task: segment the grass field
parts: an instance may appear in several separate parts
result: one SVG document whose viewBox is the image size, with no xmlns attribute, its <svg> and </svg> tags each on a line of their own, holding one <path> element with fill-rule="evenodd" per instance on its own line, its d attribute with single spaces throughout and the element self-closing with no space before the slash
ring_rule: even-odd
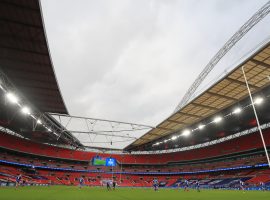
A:
<svg viewBox="0 0 270 200">
<path fill-rule="evenodd" d="M 57 186 L 52 186 L 50 187 L 23 187 L 16 189 L 11 187 L 9 188 L 0 188 L 0 199 L 3 200 L 90 200 L 88 199 L 95 200 L 177 200 L 181 199 L 186 200 L 193 200 L 197 199 L 204 200 L 270 200 L 270 192 L 251 191 L 247 191 L 244 193 L 241 191 L 234 191 L 212 190 L 204 190 L 199 193 L 196 191 L 183 192 L 183 190 L 165 189 L 160 189 L 157 193 L 151 189 L 118 188 L 114 191 L 108 191 L 104 188 L 92 188 L 86 187 L 82 189 L 78 189 L 77 187 Z"/>
</svg>

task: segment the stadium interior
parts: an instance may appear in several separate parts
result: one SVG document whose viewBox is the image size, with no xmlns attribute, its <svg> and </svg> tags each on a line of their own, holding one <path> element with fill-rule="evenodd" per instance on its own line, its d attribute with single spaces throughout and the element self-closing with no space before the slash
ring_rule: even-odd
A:
<svg viewBox="0 0 270 200">
<path fill-rule="evenodd" d="M 254 51 L 231 71 L 162 122 L 122 149 L 97 148 L 85 145 L 51 115 L 51 113 L 67 116 L 69 115 L 56 79 L 48 45 L 39 1 L 34 0 L 24 1 L 11 0 L 7 1 L 1 0 L 0 5 L 0 134 L 0 186 L 14 186 L 18 175 L 22 174 L 25 185 L 55 185 L 76 186 L 80 183 L 78 178 L 83 177 L 87 186 L 101 186 L 104 181 L 113 179 L 122 187 L 152 187 L 152 180 L 157 177 L 160 187 L 176 187 L 184 185 L 184 180 L 189 180 L 192 188 L 199 179 L 202 188 L 239 188 L 239 180 L 244 182 L 249 189 L 258 189 L 261 182 L 265 183 L 266 188 L 270 189 L 270 171 L 258 126 L 261 128 L 267 150 L 269 153 L 270 143 L 270 42 L 265 43 Z M 93 159 L 98 157 L 116 159 L 116 166 L 97 166 L 93 164 Z M 251 92 L 254 98 L 254 104 L 261 124 L 257 123 L 242 69 L 245 70 Z"/>
</svg>

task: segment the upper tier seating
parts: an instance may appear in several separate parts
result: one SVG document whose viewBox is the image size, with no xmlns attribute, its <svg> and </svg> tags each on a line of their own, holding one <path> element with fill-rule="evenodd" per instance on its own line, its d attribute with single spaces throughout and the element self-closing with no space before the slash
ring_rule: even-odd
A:
<svg viewBox="0 0 270 200">
<path fill-rule="evenodd" d="M 243 152 L 249 150 L 262 148 L 262 144 L 260 136 L 256 133 L 248 135 L 218 144 L 198 149 L 191 150 L 179 152 L 162 154 L 146 154 L 142 155 L 126 154 L 102 154 L 102 156 L 107 157 L 112 157 L 116 158 L 119 163 L 128 164 L 165 164 L 170 162 L 174 162 L 203 159 L 227 155 L 234 153 Z M 98 153 L 75 150 L 68 149 L 37 143 L 27 140 L 23 139 L 3 133 L 0 133 L 0 147 L 17 151 L 36 155 L 40 155 L 53 158 L 59 158 L 72 160 L 85 161 L 89 161 Z M 270 146 L 270 130 L 265 130 L 264 135 L 267 146 Z"/>
</svg>

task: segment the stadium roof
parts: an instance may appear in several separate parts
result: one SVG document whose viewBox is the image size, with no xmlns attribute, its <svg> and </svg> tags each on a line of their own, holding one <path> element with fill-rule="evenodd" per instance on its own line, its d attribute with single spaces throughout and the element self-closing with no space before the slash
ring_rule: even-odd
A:
<svg viewBox="0 0 270 200">
<path fill-rule="evenodd" d="M 11 0 L 1 0 L 0 5 L 0 86 L 8 86 L 8 92 L 14 93 L 19 99 L 19 103 L 22 107 L 22 101 L 25 105 L 30 107 L 31 115 L 23 116 L 18 111 L 18 107 L 10 106 L 6 103 L 4 93 L 1 93 L 0 107 L 3 112 L 0 112 L 0 125 L 11 130 L 24 137 L 30 139 L 40 142 L 54 144 L 60 144 L 77 146 L 81 146 L 80 142 L 67 131 L 62 131 L 63 127 L 47 114 L 47 112 L 52 112 L 64 114 L 69 114 L 65 105 L 58 85 L 50 55 L 41 9 L 40 0 L 34 0 L 21 1 Z M 38 122 L 43 126 L 37 126 L 37 121 L 38 117 L 45 121 Z M 61 134 L 55 134 L 56 130 L 61 130 Z"/>
<path fill-rule="evenodd" d="M 218 113 L 222 110 L 232 105 L 237 103 L 248 96 L 248 92 L 241 68 L 244 67 L 250 88 L 252 93 L 256 92 L 267 86 L 270 83 L 268 78 L 270 74 L 270 44 L 268 43 L 258 50 L 247 59 L 235 68 L 223 78 L 214 84 L 208 89 L 195 98 L 182 108 L 170 116 L 162 122 L 155 128 L 152 129 L 144 135 L 127 147 L 128 149 L 148 143 L 157 139 L 180 131 L 189 126 L 200 122 L 208 117 Z"/>
<path fill-rule="evenodd" d="M 0 3 L 0 60 L 1 70 L 15 86 L 21 94 L 19 95 L 25 97 L 36 107 L 43 112 L 51 112 L 67 114 L 68 112 L 65 105 L 58 86 L 53 67 L 48 46 L 42 15 L 40 9 L 39 1 L 35 0 L 20 1 L 12 0 L 5 1 L 3 0 Z"/>
</svg>

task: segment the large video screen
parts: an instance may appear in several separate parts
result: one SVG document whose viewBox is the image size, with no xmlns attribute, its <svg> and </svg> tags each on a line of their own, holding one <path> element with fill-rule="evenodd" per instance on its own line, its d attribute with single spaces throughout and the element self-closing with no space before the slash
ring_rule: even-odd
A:
<svg viewBox="0 0 270 200">
<path fill-rule="evenodd" d="M 106 166 L 106 159 L 104 158 L 98 157 L 94 157 L 92 161 L 92 164 L 96 166 Z"/>
<path fill-rule="evenodd" d="M 106 166 L 116 166 L 116 159 L 112 158 L 106 158 Z"/>
<path fill-rule="evenodd" d="M 106 158 L 98 156 L 97 156 L 93 158 L 92 161 L 92 165 L 99 166 L 112 166 L 110 167 L 116 166 L 116 159 L 114 158 Z"/>
</svg>

